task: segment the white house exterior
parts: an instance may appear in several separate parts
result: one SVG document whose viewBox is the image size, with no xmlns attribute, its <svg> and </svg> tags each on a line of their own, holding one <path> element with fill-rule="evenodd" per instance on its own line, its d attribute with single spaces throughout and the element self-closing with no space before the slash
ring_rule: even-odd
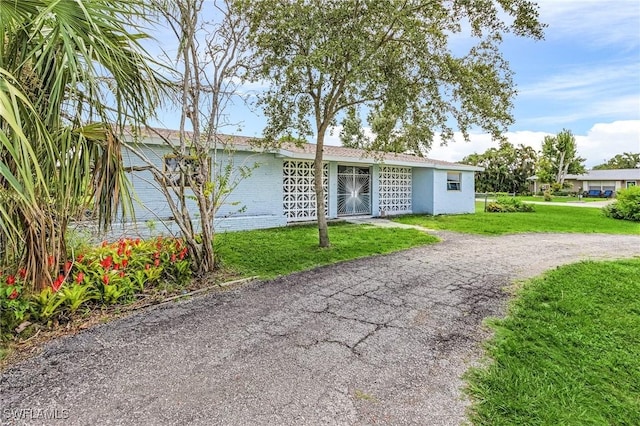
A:
<svg viewBox="0 0 640 426">
<path fill-rule="evenodd" d="M 353 216 L 386 216 L 412 213 L 439 214 L 473 213 L 475 209 L 474 173 L 482 168 L 403 154 L 370 153 L 363 150 L 332 146 L 324 146 L 324 161 L 325 208 L 329 219 Z M 267 151 L 251 146 L 249 138 L 233 136 L 234 155 L 229 157 L 221 151 L 212 154 L 215 160 L 214 168 L 231 160 L 236 165 L 257 166 L 248 177 L 240 181 L 216 216 L 215 223 L 217 231 L 244 230 L 285 226 L 290 223 L 315 220 L 316 214 L 313 162 L 316 147 L 312 144 L 297 146 L 290 144 Z M 131 172 L 131 179 L 136 198 L 134 203 L 138 234 L 144 234 L 145 223 L 152 223 L 157 230 L 159 225 L 172 231 L 177 231 L 164 197 L 157 188 L 150 171 Z M 143 153 L 160 167 L 166 167 L 171 151 L 158 136 L 148 134 L 143 137 L 135 148 Z M 142 169 L 146 164 L 126 148 L 123 153 L 125 167 Z M 177 132 L 162 130 L 162 137 L 177 138 Z M 131 235 L 132 223 L 125 227 Z"/>
</svg>

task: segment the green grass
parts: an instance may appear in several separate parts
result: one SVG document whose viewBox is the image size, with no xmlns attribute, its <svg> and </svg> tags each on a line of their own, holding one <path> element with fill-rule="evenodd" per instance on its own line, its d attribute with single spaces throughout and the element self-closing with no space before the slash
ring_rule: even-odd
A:
<svg viewBox="0 0 640 426">
<path fill-rule="evenodd" d="M 410 215 L 398 217 L 392 220 L 402 223 L 422 226 L 431 229 L 449 230 L 468 233 L 495 235 L 530 232 L 601 233 L 614 234 L 640 234 L 640 223 L 614 219 L 604 216 L 601 209 L 544 205 L 535 205 L 535 212 L 525 213 L 487 213 L 483 211 L 484 203 L 477 202 L 475 214 L 433 216 L 423 215 Z"/>
<path fill-rule="evenodd" d="M 231 268 L 246 276 L 259 276 L 263 278 L 269 278 L 315 267 L 347 260 L 406 249 L 420 245 L 435 243 L 437 238 L 413 229 L 383 228 L 367 225 L 358 225 L 342 223 L 335 223 L 328 228 L 332 247 L 323 249 L 318 247 L 318 232 L 316 226 L 296 226 L 263 230 L 248 231 L 220 234 L 216 237 L 218 252 L 222 259 L 223 266 Z"/>
<path fill-rule="evenodd" d="M 575 203 L 580 202 L 588 202 L 607 201 L 607 198 L 591 198 L 583 197 L 579 201 L 577 197 L 561 196 L 552 196 L 551 202 L 571 202 Z M 517 198 L 523 201 L 528 201 L 545 202 L 545 201 L 543 196 L 517 196 Z"/>
<path fill-rule="evenodd" d="M 640 258 L 613 262 L 584 262 L 559 268 L 525 284 L 510 307 L 508 317 L 490 324 L 495 333 L 488 346 L 490 361 L 486 367 L 471 369 L 466 376 L 468 384 L 467 391 L 474 401 L 470 414 L 474 425 L 640 425 L 640 296 Z"/>
</svg>

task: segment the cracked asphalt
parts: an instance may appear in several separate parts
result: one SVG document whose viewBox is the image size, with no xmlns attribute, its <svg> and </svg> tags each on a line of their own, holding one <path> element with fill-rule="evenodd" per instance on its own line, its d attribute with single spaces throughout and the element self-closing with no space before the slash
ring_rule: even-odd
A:
<svg viewBox="0 0 640 426">
<path fill-rule="evenodd" d="M 139 313 L 47 344 L 40 354 L 0 374 L 0 421 L 10 424 L 121 425 L 364 425 L 375 424 L 456 425 L 464 423 L 468 401 L 463 395 L 461 374 L 482 357 L 481 343 L 489 334 L 480 324 L 485 317 L 503 314 L 507 296 L 503 288 L 518 279 L 531 277 L 556 266 L 584 259 L 609 259 L 640 255 L 640 236 L 557 234 L 528 234 L 488 237 L 437 232 L 443 242 L 389 255 L 356 260 L 199 297 Z M 58 420 L 16 421 L 19 410 L 31 410 L 32 416 L 57 412 Z"/>
</svg>

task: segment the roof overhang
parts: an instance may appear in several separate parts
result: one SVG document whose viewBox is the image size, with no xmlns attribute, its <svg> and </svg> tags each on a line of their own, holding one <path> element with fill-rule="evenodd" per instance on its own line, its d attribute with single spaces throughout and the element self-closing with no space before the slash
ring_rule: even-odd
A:
<svg viewBox="0 0 640 426">
<path fill-rule="evenodd" d="M 449 163 L 441 164 L 437 162 L 431 162 L 421 157 L 416 157 L 416 161 L 404 158 L 399 158 L 395 159 L 388 154 L 386 158 L 377 158 L 375 156 L 363 156 L 359 157 L 334 155 L 325 153 L 322 161 L 369 165 L 375 164 L 404 167 L 427 168 L 443 170 L 479 172 L 485 171 L 483 167 L 454 163 Z M 265 148 L 245 143 L 236 143 L 223 144 L 219 145 L 220 149 L 225 149 L 226 145 L 233 151 L 260 153 L 270 153 L 282 158 L 286 158 L 311 161 L 315 159 L 315 152 L 297 152 L 281 147 L 270 147 Z M 160 136 L 151 134 L 147 134 L 137 141 L 131 141 L 127 144 L 136 145 L 167 146 L 166 141 Z"/>
</svg>

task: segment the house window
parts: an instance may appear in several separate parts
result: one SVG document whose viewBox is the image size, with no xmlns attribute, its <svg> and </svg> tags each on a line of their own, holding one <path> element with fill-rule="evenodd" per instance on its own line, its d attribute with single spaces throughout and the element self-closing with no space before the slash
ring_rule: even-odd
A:
<svg viewBox="0 0 640 426">
<path fill-rule="evenodd" d="M 629 188 L 633 186 L 636 186 L 637 182 L 635 181 L 626 181 L 626 187 Z"/>
<path fill-rule="evenodd" d="M 184 186 L 189 187 L 192 180 L 200 185 L 204 183 L 205 177 L 200 174 L 197 169 L 197 158 L 193 156 L 189 156 L 179 157 L 175 155 L 168 155 L 164 157 L 164 169 L 165 177 L 169 186 L 179 186 L 180 184 L 181 173 L 180 160 L 183 162 L 182 168 L 186 174 L 191 174 L 191 179 L 184 178 Z"/>
<path fill-rule="evenodd" d="M 448 172 L 447 175 L 447 190 L 451 190 L 460 191 L 461 189 L 461 173 L 452 172 Z"/>
</svg>

